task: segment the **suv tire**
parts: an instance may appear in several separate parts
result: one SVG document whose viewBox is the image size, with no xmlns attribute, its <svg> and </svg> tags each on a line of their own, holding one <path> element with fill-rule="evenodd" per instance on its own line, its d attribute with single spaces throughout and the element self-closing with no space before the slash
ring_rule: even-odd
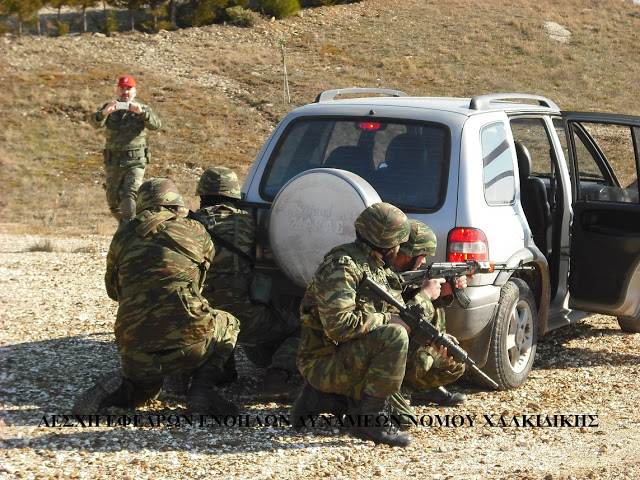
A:
<svg viewBox="0 0 640 480">
<path fill-rule="evenodd" d="M 533 364 L 537 345 L 538 323 L 536 304 L 532 293 L 527 284 L 521 279 L 512 278 L 501 289 L 498 310 L 493 323 L 491 343 L 487 362 L 483 370 L 498 383 L 501 390 L 506 390 L 519 387 L 525 382 Z"/>
<path fill-rule="evenodd" d="M 618 317 L 617 320 L 621 330 L 628 333 L 640 333 L 640 318 L 636 318 Z"/>
</svg>

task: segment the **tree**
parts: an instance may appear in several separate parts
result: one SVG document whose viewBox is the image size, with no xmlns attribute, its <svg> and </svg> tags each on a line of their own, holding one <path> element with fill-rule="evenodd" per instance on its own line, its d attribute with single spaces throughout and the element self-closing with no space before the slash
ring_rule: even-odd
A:
<svg viewBox="0 0 640 480">
<path fill-rule="evenodd" d="M 130 16 L 130 22 L 131 30 L 135 30 L 135 20 L 136 12 L 140 11 L 145 4 L 150 2 L 143 0 L 113 0 L 112 4 L 115 6 L 127 8 L 129 12 Z M 159 1 L 164 1 L 162 0 L 156 0 L 156 4 Z"/>
<path fill-rule="evenodd" d="M 61 8 L 69 4 L 71 0 L 48 0 L 47 3 L 52 7 L 57 9 L 58 13 L 57 18 L 58 22 L 61 22 Z"/>
<path fill-rule="evenodd" d="M 38 23 L 39 18 L 38 13 L 42 6 L 43 5 L 41 0 L 5 0 L 2 7 L 3 11 L 6 10 L 9 16 L 14 16 L 18 23 L 18 35 L 22 35 L 25 25 L 32 25 Z"/>
<path fill-rule="evenodd" d="M 87 16 L 86 12 L 88 8 L 94 7 L 98 2 L 100 0 L 70 0 L 71 5 L 82 10 L 82 30 L 84 34 L 88 31 L 87 22 Z"/>
<path fill-rule="evenodd" d="M 165 0 L 147 0 L 148 7 L 147 11 L 152 17 L 152 25 L 151 30 L 157 33 L 159 24 L 158 22 L 159 16 L 166 16 L 166 7 L 164 6 Z"/>
</svg>

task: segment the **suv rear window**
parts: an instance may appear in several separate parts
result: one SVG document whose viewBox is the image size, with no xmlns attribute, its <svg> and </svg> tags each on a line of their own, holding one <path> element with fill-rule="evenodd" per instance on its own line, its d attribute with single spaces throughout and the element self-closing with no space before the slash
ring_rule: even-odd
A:
<svg viewBox="0 0 640 480">
<path fill-rule="evenodd" d="M 306 118 L 294 120 L 282 135 L 269 160 L 260 188 L 261 196 L 271 202 L 286 182 L 299 173 L 314 168 L 339 168 L 356 173 L 372 185 L 383 200 L 410 211 L 434 211 L 444 202 L 450 147 L 450 131 L 444 124 L 363 118 Z"/>
</svg>

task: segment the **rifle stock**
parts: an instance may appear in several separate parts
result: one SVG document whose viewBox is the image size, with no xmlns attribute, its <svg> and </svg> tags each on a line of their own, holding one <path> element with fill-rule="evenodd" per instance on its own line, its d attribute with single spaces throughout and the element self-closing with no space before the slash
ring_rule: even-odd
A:
<svg viewBox="0 0 640 480">
<path fill-rule="evenodd" d="M 366 288 L 375 294 L 381 299 L 397 308 L 401 317 L 407 324 L 411 330 L 410 339 L 422 345 L 429 345 L 432 341 L 435 345 L 446 347 L 448 353 L 457 363 L 464 363 L 472 370 L 495 388 L 498 389 L 499 385 L 477 367 L 474 361 L 463 348 L 456 344 L 447 336 L 442 333 L 432 324 L 424 318 L 422 308 L 418 305 L 405 305 L 388 292 L 385 287 L 365 275 L 363 282 L 361 284 L 360 288 Z"/>
</svg>

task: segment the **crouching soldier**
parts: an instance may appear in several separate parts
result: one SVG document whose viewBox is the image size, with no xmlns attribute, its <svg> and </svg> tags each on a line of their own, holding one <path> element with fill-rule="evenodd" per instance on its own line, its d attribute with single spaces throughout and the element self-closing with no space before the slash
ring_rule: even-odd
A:
<svg viewBox="0 0 640 480">
<path fill-rule="evenodd" d="M 79 397 L 74 406 L 74 414 L 90 414 L 108 407 L 136 408 L 159 395 L 165 376 L 191 374 L 191 383 L 187 396 L 187 407 L 194 412 L 235 415 L 239 409 L 216 391 L 215 384 L 235 346 L 239 328 L 238 319 L 227 313 L 213 309 L 201 295 L 201 288 L 208 268 L 215 255 L 213 242 L 201 223 L 177 215 L 178 209 L 184 207 L 184 202 L 175 184 L 167 178 L 153 178 L 142 184 L 137 197 L 137 216 L 116 232 L 109 247 L 105 280 L 108 296 L 118 302 L 115 336 L 122 363 L 120 373 L 107 374 Z"/>
<path fill-rule="evenodd" d="M 256 229 L 253 217 L 236 204 L 240 199 L 240 187 L 236 173 L 225 167 L 212 167 L 205 171 L 198 182 L 196 193 L 201 199 L 200 209 L 189 215 L 203 224 L 211 236 L 217 252 L 203 289 L 203 294 L 211 305 L 233 314 L 240 322 L 238 341 L 250 360 L 259 367 L 266 367 L 263 383 L 262 399 L 266 401 L 292 401 L 299 389 L 294 376 L 297 372 L 296 358 L 299 342 L 300 324 L 298 316 L 290 311 L 274 307 L 268 298 L 259 298 L 252 289 Z M 232 356 L 226 367 L 226 382 L 237 378 Z"/>
</svg>

